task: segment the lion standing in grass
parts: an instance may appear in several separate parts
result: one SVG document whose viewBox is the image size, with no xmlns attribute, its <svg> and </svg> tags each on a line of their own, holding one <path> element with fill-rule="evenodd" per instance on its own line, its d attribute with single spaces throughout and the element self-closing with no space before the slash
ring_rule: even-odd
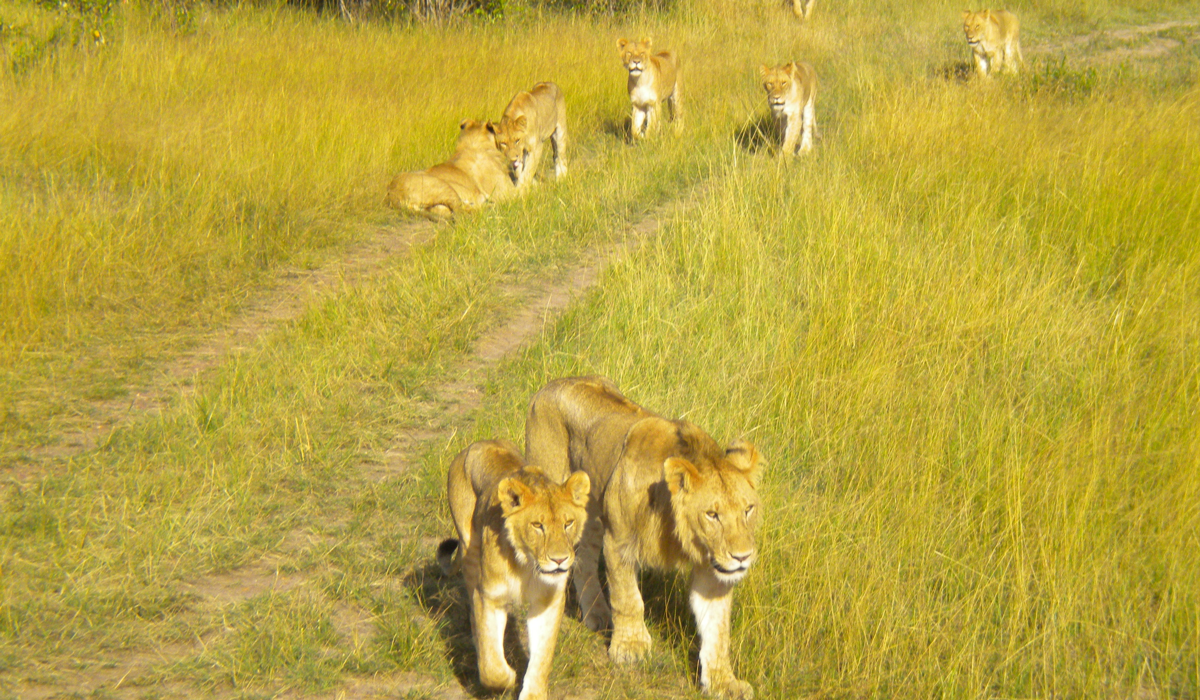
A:
<svg viewBox="0 0 1200 700">
<path fill-rule="evenodd" d="M 681 117 L 677 57 L 670 51 L 652 52 L 651 39 L 645 38 L 635 42 L 622 38 L 618 40 L 618 47 L 624 65 L 628 73 L 627 89 L 632 106 L 631 119 L 631 134 L 634 139 L 644 138 L 656 126 L 660 102 L 669 105 L 672 122 Z"/>
<path fill-rule="evenodd" d="M 627 400 L 611 382 L 599 376 L 553 380 L 532 398 L 526 427 L 527 457 L 542 463 L 551 474 L 586 473 L 593 486 L 574 579 L 585 624 L 596 631 L 611 625 L 610 657 L 617 663 L 631 662 L 645 655 L 652 646 L 637 578 L 638 567 L 692 569 L 689 599 L 700 639 L 700 684 L 707 693 L 741 699 L 753 698 L 753 686 L 735 677 L 729 658 L 732 593 L 757 556 L 754 533 L 760 518 L 757 485 L 761 471 L 758 452 L 747 442 L 737 441 L 725 450 L 692 422 L 667 420 Z M 601 547 L 606 561 L 609 604 L 605 602 L 597 572 Z"/>
<path fill-rule="evenodd" d="M 566 154 L 567 136 L 565 99 L 559 87 L 551 82 L 542 82 L 535 85 L 530 92 L 519 92 L 505 108 L 500 123 L 488 126 L 494 135 L 496 145 L 506 158 L 513 180 L 519 189 L 524 189 L 531 183 L 539 165 L 545 142 L 549 140 L 553 149 L 555 178 L 561 177 L 567 173 Z"/>
<path fill-rule="evenodd" d="M 816 0 L 790 0 L 790 3 L 793 13 L 797 19 L 807 19 L 811 13 Z"/>
<path fill-rule="evenodd" d="M 393 207 L 437 219 L 445 219 L 461 211 L 478 207 L 489 200 L 502 200 L 511 196 L 516 191 L 508 175 L 507 164 L 498 150 L 493 136 L 485 124 L 468 119 L 461 122 L 455 153 L 449 160 L 423 171 L 403 173 L 395 177 L 388 186 L 387 203 Z"/>
<path fill-rule="evenodd" d="M 535 467 L 525 466 L 515 446 L 504 440 L 474 442 L 455 457 L 448 474 L 448 497 L 459 540 L 445 540 L 438 549 L 438 561 L 448 573 L 454 569 L 455 552 L 459 554 L 470 602 L 473 632 L 481 684 L 499 692 L 516 686 L 516 673 L 504 658 L 503 640 L 510 605 L 528 605 L 529 660 L 519 700 L 544 700 L 547 696 L 547 682 L 565 602 L 567 575 L 574 561 L 574 547 L 583 532 L 590 484 L 587 474 L 573 474 L 560 486 Z"/>
<path fill-rule="evenodd" d="M 780 132 L 781 143 L 780 156 L 787 157 L 812 150 L 815 127 L 815 96 L 817 88 L 817 76 L 812 66 L 804 62 L 794 62 L 774 67 L 760 66 L 760 73 L 770 109 Z"/>
<path fill-rule="evenodd" d="M 1019 23 L 1016 15 L 1006 10 L 983 10 L 978 12 L 964 11 L 962 16 L 964 32 L 968 43 L 971 48 L 979 74 L 987 78 L 998 69 L 1015 74 L 1018 69 L 1018 63 L 1024 63 L 1019 41 Z"/>
</svg>

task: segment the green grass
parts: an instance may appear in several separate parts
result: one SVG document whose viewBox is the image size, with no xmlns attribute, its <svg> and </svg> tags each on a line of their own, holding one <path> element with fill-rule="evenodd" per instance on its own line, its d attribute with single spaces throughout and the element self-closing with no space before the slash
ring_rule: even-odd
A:
<svg viewBox="0 0 1200 700">
<path fill-rule="evenodd" d="M 474 437 L 520 437 L 527 398 L 551 377 L 601 371 L 650 408 L 695 420 L 720 440 L 749 437 L 769 459 L 762 559 L 737 594 L 733 663 L 764 697 L 1193 697 L 1200 691 L 1200 432 L 1200 254 L 1192 240 L 1200 210 L 1197 57 L 1186 41 L 1166 58 L 1090 64 L 1087 45 L 1067 57 L 1030 54 L 1038 42 L 1126 22 L 1200 16 L 1195 3 L 1064 2 L 1020 10 L 1029 70 L 987 86 L 936 77 L 965 57 L 955 7 L 942 2 L 819 5 L 813 22 L 799 27 L 775 4 L 686 3 L 674 12 L 591 20 L 529 11 L 508 22 L 439 30 L 339 24 L 279 9 L 198 10 L 194 33 L 179 37 L 129 8 L 107 30 L 105 45 L 63 43 L 0 79 L 0 389 L 6 481 L 0 502 L 0 692 L 18 695 L 39 681 L 63 689 L 116 659 L 182 648 L 127 683 L 150 695 L 184 684 L 223 694 L 329 691 L 348 678 L 409 672 L 477 691 L 462 601 L 432 567 L 432 543 L 452 532 L 444 507 L 444 464 Z M 237 310 L 280 267 L 313 267 L 399 218 L 380 207 L 388 176 L 444 159 L 460 118 L 496 118 L 510 96 L 541 78 L 560 82 L 569 99 L 572 175 L 523 199 L 460 219 L 354 288 L 339 291 L 196 381 L 196 393 L 115 431 L 100 449 L 51 461 L 29 451 L 87 418 L 88 400 L 119 396 Z M 526 349 L 490 372 L 482 410 L 459 420 L 433 399 L 434 386 L 454 378 L 473 341 L 518 303 L 511 288 L 562 268 L 586 249 L 617 240 L 628 221 L 699 186 L 697 198 Z M 600 637 L 565 624 L 552 683 L 609 697 L 693 697 L 691 624 L 677 578 L 646 579 L 656 651 L 642 669 L 611 668 Z M 627 109 L 614 40 L 646 33 L 684 55 L 683 132 L 631 147 L 617 136 Z M 797 58 L 812 61 L 821 76 L 816 153 L 789 165 L 737 143 L 765 113 L 755 66 Z M 263 558 L 297 585 L 233 602 L 209 601 L 189 587 L 207 574 L 236 571 Z M 416 465 L 381 483 L 361 477 L 404 431 L 434 430 Z M 45 37 L 56 16 L 21 5 L 0 5 L 2 21 Z M 337 625 L 347 609 L 368 615 L 374 636 L 354 644 Z"/>
</svg>

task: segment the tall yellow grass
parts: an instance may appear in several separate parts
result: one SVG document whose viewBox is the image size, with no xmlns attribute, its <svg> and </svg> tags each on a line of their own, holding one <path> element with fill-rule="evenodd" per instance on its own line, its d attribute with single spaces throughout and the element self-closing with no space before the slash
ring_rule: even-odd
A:
<svg viewBox="0 0 1200 700">
<path fill-rule="evenodd" d="M 673 12 L 593 20 L 530 12 L 515 22 L 437 30 L 341 25 L 290 12 L 238 8 L 200 15 L 195 34 L 178 38 L 131 14 L 104 48 L 63 49 L 29 72 L 0 78 L 0 290 L 6 454 L 19 454 L 25 439 L 56 440 L 39 418 L 71 412 L 58 403 L 88 361 L 123 382 L 137 364 L 83 355 L 102 347 L 159 352 L 139 326 L 162 331 L 228 315 L 266 269 L 319 261 L 327 249 L 395 219 L 379 207 L 388 176 L 444 159 L 460 118 L 496 117 L 513 92 L 546 78 L 564 85 L 573 132 L 572 177 L 439 230 L 435 239 L 198 380 L 197 394 L 116 432 L 105 446 L 1 492 L 0 684 L 102 661 L 112 647 L 150 653 L 202 638 L 204 645 L 142 680 L 248 692 L 327 688 L 349 675 L 419 670 L 453 683 L 464 656 L 461 611 L 426 571 L 429 541 L 451 533 L 442 509 L 445 461 L 471 437 L 520 436 L 527 397 L 551 377 L 602 371 L 650 408 L 692 419 L 723 440 L 745 435 L 768 456 L 762 559 L 738 592 L 733 661 L 764 697 L 1193 697 L 1200 688 L 1200 422 L 1200 251 L 1193 245 L 1200 169 L 1194 65 L 1186 54 L 1092 73 L 1036 58 L 1023 78 L 967 85 L 937 77 L 964 56 L 953 6 L 901 1 L 825 6 L 803 27 L 773 3 L 683 3 Z M 606 273 L 599 288 L 492 378 L 474 426 L 448 425 L 424 463 L 383 484 L 361 480 L 357 467 L 378 460 L 403 429 L 441 427 L 449 418 L 421 400 L 456 369 L 475 338 L 513 305 L 507 287 L 619 236 L 628 219 L 699 184 L 695 203 Z M 614 697 L 687 696 L 688 614 L 671 579 L 653 589 L 658 652 L 645 671 L 609 668 L 601 639 L 567 623 L 554 682 Z M 648 34 L 683 55 L 684 127 L 635 147 L 619 138 L 627 108 L 614 39 Z M 787 165 L 755 146 L 754 127 L 764 113 L 756 65 L 808 59 L 821 75 L 817 152 Z M 1190 4 L 1063 2 L 1021 10 L 1028 43 L 1121 19 L 1180 16 Z M 267 555 L 305 586 L 223 606 L 203 607 L 183 583 Z M 331 620 L 349 604 L 368 612 L 378 633 L 369 643 L 339 645 Z M 73 371 L 52 373 L 39 356 L 59 355 Z"/>
</svg>

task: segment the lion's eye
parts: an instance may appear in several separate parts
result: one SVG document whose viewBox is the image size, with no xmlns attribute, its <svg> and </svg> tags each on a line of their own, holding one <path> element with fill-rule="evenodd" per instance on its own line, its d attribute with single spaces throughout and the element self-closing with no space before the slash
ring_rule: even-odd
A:
<svg viewBox="0 0 1200 700">
<path fill-rule="evenodd" d="M 745 513 L 745 517 L 749 518 L 753 512 L 756 506 L 752 505 L 751 505 L 746 508 Z"/>
<path fill-rule="evenodd" d="M 544 527 L 542 523 L 538 522 L 535 522 L 530 525 L 539 532 L 544 532 Z"/>
<path fill-rule="evenodd" d="M 705 516 L 714 521 L 719 521 L 719 514 L 715 511 L 708 511 Z"/>
<path fill-rule="evenodd" d="M 569 530 L 574 527 L 576 521 L 572 520 L 568 520 L 564 525 L 564 530 Z"/>
</svg>

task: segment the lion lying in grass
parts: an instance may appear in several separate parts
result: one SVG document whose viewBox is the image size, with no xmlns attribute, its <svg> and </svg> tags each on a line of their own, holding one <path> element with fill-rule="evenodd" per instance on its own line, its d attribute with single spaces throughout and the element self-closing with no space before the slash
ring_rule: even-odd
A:
<svg viewBox="0 0 1200 700">
<path fill-rule="evenodd" d="M 449 160 L 423 171 L 403 173 L 395 177 L 388 186 L 387 203 L 394 208 L 438 219 L 445 219 L 461 211 L 476 208 L 490 200 L 495 201 L 506 199 L 515 193 L 515 188 L 509 176 L 506 162 L 498 149 L 489 124 L 483 124 L 469 119 L 461 122 L 455 153 Z"/>
</svg>

